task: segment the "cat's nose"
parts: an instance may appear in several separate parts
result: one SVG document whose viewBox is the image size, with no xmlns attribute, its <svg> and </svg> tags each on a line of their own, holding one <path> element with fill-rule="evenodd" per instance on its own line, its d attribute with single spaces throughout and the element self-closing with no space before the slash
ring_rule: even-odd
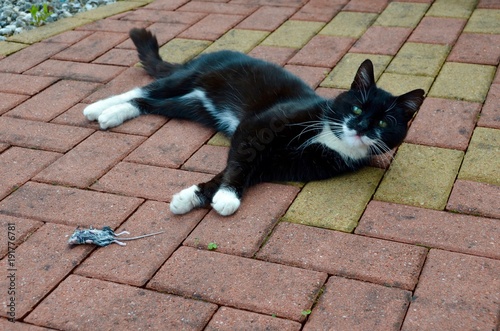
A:
<svg viewBox="0 0 500 331">
<path fill-rule="evenodd" d="M 362 120 L 357 123 L 354 128 L 358 134 L 360 136 L 364 135 L 369 129 L 369 122 L 366 120 Z"/>
</svg>

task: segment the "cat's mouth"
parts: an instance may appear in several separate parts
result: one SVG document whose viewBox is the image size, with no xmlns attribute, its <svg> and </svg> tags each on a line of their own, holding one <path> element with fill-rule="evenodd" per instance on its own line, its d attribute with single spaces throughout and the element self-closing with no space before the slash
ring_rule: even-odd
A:
<svg viewBox="0 0 500 331">
<path fill-rule="evenodd" d="M 358 148 L 363 148 L 365 149 L 370 147 L 371 145 L 371 139 L 364 135 L 360 135 L 356 130 L 344 129 L 342 140 L 348 145 L 351 147 Z"/>
</svg>

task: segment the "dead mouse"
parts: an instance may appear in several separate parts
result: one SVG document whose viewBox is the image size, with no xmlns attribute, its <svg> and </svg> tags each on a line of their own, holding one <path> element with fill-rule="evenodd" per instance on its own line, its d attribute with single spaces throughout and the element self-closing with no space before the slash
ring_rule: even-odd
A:
<svg viewBox="0 0 500 331">
<path fill-rule="evenodd" d="M 92 227 L 88 229 L 81 229 L 78 227 L 68 240 L 68 244 L 72 245 L 83 244 L 94 244 L 100 246 L 106 246 L 112 243 L 114 243 L 124 246 L 127 244 L 120 241 L 125 241 L 138 239 L 147 237 L 159 234 L 166 232 L 164 231 L 158 232 L 135 237 L 123 238 L 119 238 L 117 237 L 123 234 L 130 234 L 126 231 L 123 231 L 117 234 L 108 226 L 105 226 L 101 229 L 96 229 Z"/>
</svg>

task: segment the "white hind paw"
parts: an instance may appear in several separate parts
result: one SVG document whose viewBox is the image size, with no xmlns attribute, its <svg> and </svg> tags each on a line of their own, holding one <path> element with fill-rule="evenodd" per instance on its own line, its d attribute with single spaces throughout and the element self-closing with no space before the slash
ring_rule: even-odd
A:
<svg viewBox="0 0 500 331">
<path fill-rule="evenodd" d="M 193 209 L 201 206 L 202 202 L 196 193 L 201 189 L 196 185 L 191 186 L 174 195 L 170 204 L 170 210 L 175 214 L 185 214 Z"/>
<path fill-rule="evenodd" d="M 121 124 L 125 121 L 132 118 L 139 116 L 140 112 L 138 108 L 129 103 L 124 103 L 117 105 L 113 106 L 103 111 L 101 115 L 97 118 L 100 125 L 101 129 L 106 130 L 104 129 L 111 128 L 117 126 Z"/>
<path fill-rule="evenodd" d="M 226 188 L 222 188 L 217 191 L 212 200 L 211 206 L 221 215 L 224 216 L 228 216 L 233 214 L 239 207 L 241 203 L 235 192 Z"/>
</svg>

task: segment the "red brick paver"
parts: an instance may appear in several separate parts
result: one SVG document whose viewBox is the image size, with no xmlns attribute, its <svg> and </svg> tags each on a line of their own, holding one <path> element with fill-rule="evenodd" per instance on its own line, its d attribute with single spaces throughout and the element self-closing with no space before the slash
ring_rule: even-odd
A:
<svg viewBox="0 0 500 331">
<path fill-rule="evenodd" d="M 10 93 L 32 95 L 39 93 L 40 91 L 54 83 L 57 79 L 50 77 L 40 77 L 25 75 L 15 74 L 0 72 L 0 92 Z"/>
<path fill-rule="evenodd" d="M 424 102 L 420 110 L 414 120 L 406 138 L 406 141 L 417 144 L 464 150 L 467 148 L 470 139 L 482 104 L 463 101 L 459 101 L 446 99 L 427 98 Z"/>
<path fill-rule="evenodd" d="M 93 189 L 123 195 L 144 197 L 144 198 L 162 201 L 170 201 L 173 194 L 174 194 L 189 186 L 210 180 L 214 176 L 198 173 L 193 173 L 185 171 L 159 167 L 126 162 L 123 162 L 118 164 L 96 182 L 92 187 Z"/>
<path fill-rule="evenodd" d="M 420 281 L 408 310 L 408 314 L 403 325 L 402 330 L 446 329 L 450 330 L 467 329 L 473 327 L 479 330 L 494 330 L 498 325 L 498 300 L 500 296 L 500 261 L 437 250 L 431 250 L 423 270 Z"/>
<path fill-rule="evenodd" d="M 24 101 L 30 97 L 28 96 L 19 94 L 7 93 L 0 92 L 0 115 L 13 108 Z"/>
<path fill-rule="evenodd" d="M 113 133 L 96 132 L 57 161 L 35 176 L 34 180 L 49 183 L 54 183 L 85 188 L 89 186 L 105 173 L 122 158 L 144 141 L 143 137 Z M 85 169 L 80 169 L 79 164 L 85 164 Z"/>
<path fill-rule="evenodd" d="M 42 227 L 28 238 L 28 240 L 16 248 L 15 273 L 23 276 L 16 281 L 19 286 L 16 290 L 16 315 L 20 318 L 25 315 L 61 281 L 73 269 L 75 265 L 81 262 L 93 248 L 90 246 L 80 246 L 72 249 L 67 245 L 66 240 L 47 240 L 47 238 L 64 238 L 73 232 L 75 227 L 57 224 L 49 223 Z M 0 271 L 1 278 L 0 285 L 2 289 L 9 287 L 8 283 L 12 280 L 7 276 L 13 272 L 3 267 Z M 2 265 L 7 266 L 8 255 L 1 262 Z M 6 310 L 1 310 L 0 316 L 6 316 Z"/>
<path fill-rule="evenodd" d="M 68 47 L 68 44 L 54 43 L 47 44 L 45 43 L 39 43 L 18 52 L 1 61 L 0 64 L 0 72 L 21 73 L 48 59 L 53 55 L 58 53 Z"/>
<path fill-rule="evenodd" d="M 411 296 L 410 292 L 393 288 L 376 285 L 338 277 L 331 277 L 327 284 L 324 292 L 304 329 L 309 331 L 318 330 L 330 330 L 334 329 L 343 330 L 399 330 L 403 320 Z"/>
<path fill-rule="evenodd" d="M 432 43 L 453 45 L 460 34 L 466 22 L 464 19 L 440 17 L 424 17 L 421 21 L 408 40 L 411 42 Z"/>
<path fill-rule="evenodd" d="M 300 323 L 264 315 L 233 309 L 234 308 L 221 307 L 218 312 L 214 315 L 212 319 L 205 329 L 207 331 L 221 331 L 225 330 L 229 331 L 239 329 L 265 330 L 274 331 L 298 331 L 301 327 Z"/>
<path fill-rule="evenodd" d="M 500 3 L 496 0 L 462 1 L 420 0 L 125 0 L 0 41 L 0 301 L 0 330 L 55 330 L 342 330 L 497 330 L 500 324 L 500 192 L 498 167 L 500 127 Z M 141 26 L 156 34 L 163 55 L 184 61 L 202 52 L 223 49 L 242 50 L 252 56 L 279 64 L 304 80 L 325 98 L 334 98 L 350 86 L 358 65 L 366 58 L 372 59 L 380 85 L 397 94 L 421 87 L 429 94 L 411 123 L 404 145 L 374 159 L 371 169 L 320 183 L 263 183 L 248 189 L 236 214 L 223 218 L 209 207 L 174 216 L 169 207 L 173 193 L 210 179 L 226 167 L 229 141 L 212 130 L 190 122 L 153 115 L 142 116 L 104 132 L 81 114 L 88 104 L 153 82 L 142 68 L 128 31 Z M 111 227 L 117 231 L 129 231 L 127 238 L 164 230 L 158 235 L 100 248 L 91 245 L 71 247 L 66 242 L 77 226 Z M 352 226 L 333 231 L 330 220 L 347 218 Z"/>
<path fill-rule="evenodd" d="M 92 82 L 105 83 L 107 82 L 119 74 L 124 69 L 119 67 L 106 65 L 93 64 L 56 60 L 47 60 L 27 71 L 28 74 L 39 76 L 45 76 L 69 79 L 75 79 Z"/>
<path fill-rule="evenodd" d="M 49 121 L 74 105 L 93 92 L 99 85 L 98 83 L 70 80 L 61 80 L 35 96 L 8 112 L 7 116 L 38 121 Z"/>
<path fill-rule="evenodd" d="M 52 58 L 60 60 L 80 62 L 90 62 L 129 37 L 126 33 L 104 32 L 99 32 L 91 35 L 52 57 Z"/>
<path fill-rule="evenodd" d="M 0 117 L 0 140 L 4 142 L 17 146 L 60 152 L 66 152 L 88 136 L 93 133 L 93 130 L 84 128 L 74 127 L 42 122 L 17 119 L 6 116 Z"/>
<path fill-rule="evenodd" d="M 467 214 L 477 215 L 495 218 L 500 218 L 500 204 L 498 204 L 498 198 L 500 195 L 500 187 L 495 185 L 463 180 L 457 180 L 455 183 L 446 208 L 449 210 Z"/>
<path fill-rule="evenodd" d="M 131 234 L 123 237 L 132 237 L 155 232 L 166 231 L 156 236 L 132 241 L 124 241 L 128 246 L 123 247 L 116 244 L 104 250 L 95 251 L 75 272 L 86 277 L 103 279 L 138 286 L 142 286 L 147 282 L 199 222 L 202 217 L 206 214 L 206 210 L 201 209 L 189 215 L 181 216 L 172 215 L 167 204 L 162 202 L 148 201 L 141 206 L 116 232 L 127 231 Z M 101 261 L 107 261 L 104 265 Z"/>
<path fill-rule="evenodd" d="M 6 214 L 25 217 L 46 222 L 55 223 L 70 224 L 76 226 L 101 226 L 108 225 L 114 227 L 124 221 L 141 203 L 143 199 L 125 197 L 114 195 L 94 192 L 39 183 L 28 182 L 12 194 L 0 202 L 0 214 Z"/>
<path fill-rule="evenodd" d="M 284 222 L 279 225 L 267 243 L 256 257 L 266 260 L 326 272 L 337 275 L 407 289 L 413 289 L 415 285 L 426 254 L 426 249 L 422 247 L 417 247 L 396 243 L 370 239 L 332 231 Z"/>
<path fill-rule="evenodd" d="M 448 58 L 449 61 L 460 62 L 477 63 L 489 65 L 498 65 L 500 58 L 500 36 L 493 34 L 486 34 L 464 33 L 460 37 L 451 52 Z"/>
<path fill-rule="evenodd" d="M 178 168 L 213 135 L 213 130 L 201 127 L 194 123 L 176 119 L 172 119 L 166 124 L 126 158 L 127 161 L 173 168 Z M 190 140 L 185 139 L 186 135 L 190 137 Z"/>
<path fill-rule="evenodd" d="M 500 231 L 497 220 L 450 213 L 388 203 L 372 201 L 369 205 L 355 233 L 391 240 L 445 249 L 453 251 L 496 258 L 500 258 L 500 250 L 498 246 L 500 242 Z"/>
<path fill-rule="evenodd" d="M 499 82 L 491 85 L 487 98 L 481 111 L 480 117 L 478 123 L 479 127 L 480 126 L 490 127 L 500 129 L 500 78 L 495 80 Z M 497 77 L 500 77 L 499 72 L 498 70 Z"/>
<path fill-rule="evenodd" d="M 149 288 L 220 304 L 277 316 L 299 321 L 304 319 L 302 312 L 311 308 L 314 300 L 319 292 L 326 279 L 327 275 L 323 273 L 249 259 L 235 256 L 184 247 L 177 250 L 158 272 L 148 285 Z"/>
<path fill-rule="evenodd" d="M 214 242 L 218 245 L 217 251 L 237 255 L 251 257 L 255 254 L 266 237 L 279 219 L 285 212 L 299 191 L 298 188 L 291 186 L 265 183 L 249 189 L 243 200 L 243 204 L 237 214 L 229 217 L 224 218 L 213 211 L 209 213 L 184 242 L 185 245 L 202 248 L 206 249 L 209 243 Z"/>
<path fill-rule="evenodd" d="M 163 329 L 172 330 L 200 330 L 207 322 L 216 309 L 216 305 L 195 300 L 186 299 L 176 296 L 151 291 L 129 286 L 71 275 L 39 306 L 28 316 L 27 322 L 34 323 L 65 330 L 100 329 L 126 328 L 142 329 L 146 324 L 148 328 L 155 330 Z M 94 315 L 101 316 L 107 314 L 108 318 L 95 319 Z M 88 306 L 93 306 L 93 310 L 87 310 Z"/>
<path fill-rule="evenodd" d="M 44 169 L 61 156 L 62 155 L 58 153 L 17 147 L 13 147 L 8 150 L 0 154 L 0 167 L 2 174 L 0 178 L 0 198 L 3 198 L 26 182 L 39 172 Z"/>
</svg>

